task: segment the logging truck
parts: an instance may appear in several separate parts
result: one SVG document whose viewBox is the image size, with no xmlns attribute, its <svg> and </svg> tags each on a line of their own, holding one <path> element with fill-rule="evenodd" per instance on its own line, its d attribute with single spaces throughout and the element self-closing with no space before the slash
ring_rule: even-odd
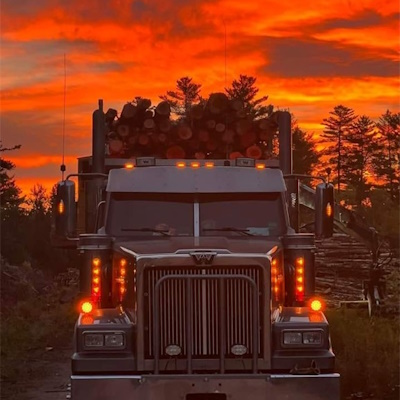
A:
<svg viewBox="0 0 400 400">
<path fill-rule="evenodd" d="M 325 182 L 317 184 L 315 194 L 315 233 L 298 233 L 298 197 L 299 177 L 292 172 L 291 116 L 288 112 L 279 111 L 270 116 L 276 122 L 280 153 L 276 161 L 257 156 L 214 157 L 210 151 L 194 149 L 189 157 L 176 147 L 185 149 L 182 143 L 173 145 L 179 157 L 159 157 L 159 141 L 154 155 L 148 153 L 120 155 L 125 143 L 137 144 L 143 148 L 155 133 L 153 123 L 147 122 L 146 141 L 129 120 L 135 113 L 116 123 L 116 113 L 103 111 L 101 100 L 93 115 L 93 151 L 91 156 L 79 158 L 78 185 L 78 202 L 75 197 L 75 183 L 71 175 L 57 184 L 55 228 L 53 236 L 54 246 L 75 249 L 79 255 L 80 287 L 81 296 L 80 313 L 75 326 L 71 378 L 72 400 L 132 400 L 137 399 L 200 400 L 283 399 L 292 400 L 339 400 L 339 374 L 335 373 L 335 357 L 332 350 L 328 323 L 321 308 L 322 300 L 315 298 L 314 237 L 331 237 L 333 229 L 333 186 Z M 164 121 L 161 139 L 168 141 L 169 125 Z M 122 146 L 111 143 L 120 139 Z M 195 127 L 189 124 L 190 131 L 195 132 Z M 204 156 L 192 157 L 202 151 Z"/>
</svg>

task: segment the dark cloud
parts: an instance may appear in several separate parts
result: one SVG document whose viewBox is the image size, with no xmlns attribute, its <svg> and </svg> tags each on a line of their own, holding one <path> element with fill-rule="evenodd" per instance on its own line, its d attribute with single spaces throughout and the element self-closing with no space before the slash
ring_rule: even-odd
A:
<svg viewBox="0 0 400 400">
<path fill-rule="evenodd" d="M 26 16 L 32 16 L 48 8 L 51 4 L 52 0 L 1 0 L 0 5 L 1 13 Z"/>
<path fill-rule="evenodd" d="M 383 16 L 374 10 L 364 10 L 363 12 L 354 17 L 350 19 L 338 18 L 325 20 L 325 21 L 318 25 L 318 29 L 320 30 L 341 29 L 339 28 L 350 29 L 359 29 L 371 27 L 379 25 L 385 25 L 391 22 L 399 20 L 399 13 L 392 14 L 387 16 Z"/>
<path fill-rule="evenodd" d="M 337 77 L 354 77 L 369 76 L 384 77 L 397 76 L 398 72 L 398 64 L 395 62 L 382 57 L 382 55 L 369 54 L 367 50 L 354 46 L 348 46 L 344 47 L 336 44 L 331 44 L 325 41 L 297 39 L 298 38 L 265 38 L 263 43 L 269 64 L 263 68 L 262 72 L 291 78 L 308 76 L 313 77 L 324 77 L 328 76 Z M 393 54 L 395 57 L 395 52 L 393 49 Z"/>
</svg>

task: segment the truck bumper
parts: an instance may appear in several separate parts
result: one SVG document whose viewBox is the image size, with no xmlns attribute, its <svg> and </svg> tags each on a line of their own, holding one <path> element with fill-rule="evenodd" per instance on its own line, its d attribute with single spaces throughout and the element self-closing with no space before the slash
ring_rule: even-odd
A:
<svg viewBox="0 0 400 400">
<path fill-rule="evenodd" d="M 254 400 L 264 399 L 305 400 L 338 400 L 340 396 L 340 374 L 300 375 L 270 374 L 259 374 L 253 375 L 241 374 L 227 375 L 120 375 L 113 376 L 100 375 L 75 375 L 71 377 L 72 400 L 109 400 L 113 399 L 124 400 L 191 400 L 200 399 L 202 394 L 208 394 L 207 399 L 212 400 L 241 400 L 248 397 Z"/>
</svg>

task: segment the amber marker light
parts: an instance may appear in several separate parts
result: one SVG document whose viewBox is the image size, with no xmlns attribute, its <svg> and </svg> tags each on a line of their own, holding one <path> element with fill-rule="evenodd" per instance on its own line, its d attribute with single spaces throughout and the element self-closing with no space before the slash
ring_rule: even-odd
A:
<svg viewBox="0 0 400 400">
<path fill-rule="evenodd" d="M 186 166 L 185 162 L 177 162 L 176 165 L 178 168 L 185 168 Z"/>
<path fill-rule="evenodd" d="M 200 163 L 198 162 L 192 162 L 191 165 L 192 168 L 199 168 L 200 167 Z"/>
<path fill-rule="evenodd" d="M 332 205 L 329 203 L 327 203 L 326 208 L 326 215 L 329 217 L 333 216 L 332 215 L 333 210 L 332 209 Z"/>
<path fill-rule="evenodd" d="M 265 164 L 256 164 L 256 169 L 265 169 L 266 165 L 265 167 Z"/>
<path fill-rule="evenodd" d="M 213 168 L 214 167 L 214 163 L 212 162 L 207 162 L 204 164 L 206 168 Z"/>
<path fill-rule="evenodd" d="M 321 311 L 323 307 L 322 301 L 318 299 L 312 299 L 310 303 L 310 308 L 314 311 Z"/>
<path fill-rule="evenodd" d="M 58 204 L 58 212 L 59 214 L 63 214 L 65 210 L 65 207 L 64 202 L 65 201 L 61 200 L 60 201 Z"/>
<path fill-rule="evenodd" d="M 99 267 L 100 265 L 100 259 L 98 258 L 94 258 L 92 261 L 93 266 L 95 267 Z"/>
<path fill-rule="evenodd" d="M 93 308 L 93 304 L 89 301 L 84 301 L 81 305 L 81 312 L 87 314 L 91 312 L 92 312 Z"/>
<path fill-rule="evenodd" d="M 134 164 L 132 163 L 126 163 L 125 166 L 126 169 L 133 169 L 134 168 Z"/>
</svg>

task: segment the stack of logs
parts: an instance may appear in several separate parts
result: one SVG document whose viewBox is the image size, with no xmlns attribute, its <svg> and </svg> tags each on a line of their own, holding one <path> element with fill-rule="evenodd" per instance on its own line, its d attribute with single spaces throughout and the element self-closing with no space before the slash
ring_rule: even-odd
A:
<svg viewBox="0 0 400 400">
<path fill-rule="evenodd" d="M 186 116 L 175 120 L 171 119 L 171 107 L 168 101 L 162 101 L 157 105 L 152 107 L 150 99 L 141 99 L 134 104 L 126 103 L 119 117 L 117 111 L 110 108 L 105 115 L 107 128 L 106 142 L 107 146 L 106 152 L 109 157 L 129 157 L 152 156 L 159 158 L 176 159 L 208 159 L 247 157 L 258 159 L 265 159 L 271 156 L 277 129 L 277 124 L 273 113 L 271 118 L 253 119 L 245 112 L 243 103 L 239 100 L 229 100 L 224 93 L 212 93 L 207 102 L 192 105 Z"/>
</svg>

